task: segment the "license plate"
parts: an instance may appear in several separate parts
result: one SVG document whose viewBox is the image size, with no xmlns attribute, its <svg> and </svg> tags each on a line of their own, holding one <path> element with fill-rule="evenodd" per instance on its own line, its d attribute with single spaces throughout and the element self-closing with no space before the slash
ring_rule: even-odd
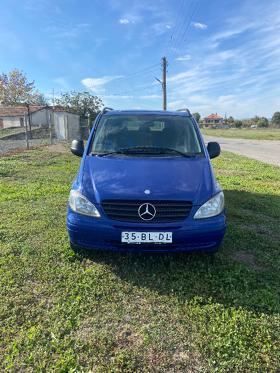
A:
<svg viewBox="0 0 280 373">
<path fill-rule="evenodd" d="M 172 232 L 122 232 L 121 238 L 121 242 L 124 243 L 134 243 L 138 244 L 145 243 L 172 243 Z"/>
</svg>

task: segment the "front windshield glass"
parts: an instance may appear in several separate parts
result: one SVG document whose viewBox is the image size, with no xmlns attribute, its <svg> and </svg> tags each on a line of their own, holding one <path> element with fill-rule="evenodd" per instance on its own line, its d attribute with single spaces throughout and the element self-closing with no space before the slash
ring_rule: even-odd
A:
<svg viewBox="0 0 280 373">
<path fill-rule="evenodd" d="M 99 154 L 104 153 L 117 152 L 123 149 L 137 149 L 141 148 L 150 149 L 152 154 L 152 149 L 169 149 L 188 154 L 202 154 L 201 147 L 193 124 L 190 118 L 179 116 L 171 116 L 141 115 L 125 116 L 114 115 L 106 117 L 103 117 L 97 127 L 92 146 L 91 152 Z"/>
</svg>

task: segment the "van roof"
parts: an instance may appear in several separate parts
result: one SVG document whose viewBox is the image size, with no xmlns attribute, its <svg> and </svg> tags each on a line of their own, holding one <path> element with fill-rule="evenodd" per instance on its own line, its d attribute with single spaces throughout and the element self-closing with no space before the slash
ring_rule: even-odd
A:
<svg viewBox="0 0 280 373">
<path fill-rule="evenodd" d="M 104 113 L 104 115 L 151 115 L 170 116 L 190 116 L 189 112 L 187 111 L 173 111 L 153 110 L 109 110 Z"/>
</svg>

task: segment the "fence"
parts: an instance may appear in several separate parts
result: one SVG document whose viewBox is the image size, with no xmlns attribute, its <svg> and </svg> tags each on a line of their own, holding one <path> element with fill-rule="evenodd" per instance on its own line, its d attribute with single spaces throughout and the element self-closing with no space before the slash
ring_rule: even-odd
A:
<svg viewBox="0 0 280 373">
<path fill-rule="evenodd" d="M 45 113 L 40 113 L 40 119 L 34 116 L 30 118 L 27 114 L 19 123 L 17 127 L 0 128 L 0 155 L 16 150 L 19 151 L 45 145 L 55 144 L 61 141 L 70 141 L 78 138 L 87 139 L 90 131 L 88 118 L 80 117 L 79 115 L 62 112 L 54 112 L 50 110 Z"/>
</svg>

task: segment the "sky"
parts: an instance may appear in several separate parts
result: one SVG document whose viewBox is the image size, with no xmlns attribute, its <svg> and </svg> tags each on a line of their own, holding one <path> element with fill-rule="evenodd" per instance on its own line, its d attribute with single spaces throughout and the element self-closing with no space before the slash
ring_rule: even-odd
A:
<svg viewBox="0 0 280 373">
<path fill-rule="evenodd" d="M 102 98 L 105 105 L 118 109 L 162 109 L 162 88 L 156 78 L 161 79 L 161 57 L 166 56 L 168 61 L 167 82 L 168 109 L 173 110 L 187 107 L 193 112 L 199 112 L 203 117 L 213 112 L 241 119 L 257 115 L 271 117 L 274 112 L 280 110 L 280 0 L 88 0 L 0 0 L 0 72 L 7 72 L 14 68 L 22 70 L 30 80 L 35 80 L 36 87 L 50 99 L 54 90 L 55 96 L 68 90 L 88 91 Z"/>
</svg>

